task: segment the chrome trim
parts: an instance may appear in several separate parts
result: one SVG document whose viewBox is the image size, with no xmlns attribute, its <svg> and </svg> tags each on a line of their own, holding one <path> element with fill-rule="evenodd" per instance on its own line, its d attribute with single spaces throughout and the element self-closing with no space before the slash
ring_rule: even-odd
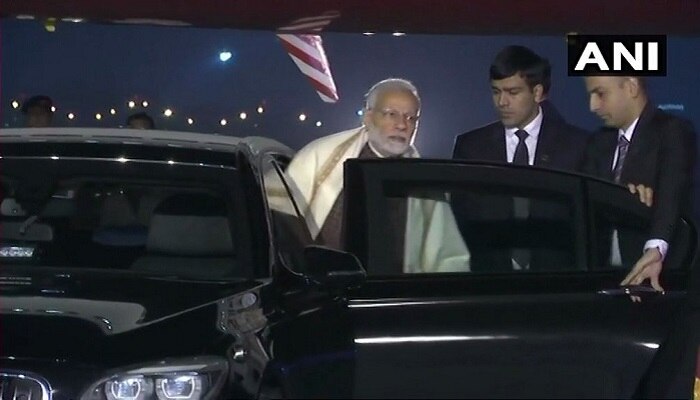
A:
<svg viewBox="0 0 700 400">
<path fill-rule="evenodd" d="M 7 379 L 8 383 L 14 380 L 27 381 L 31 381 L 40 387 L 42 391 L 41 398 L 43 400 L 52 400 L 52 390 L 50 384 L 43 378 L 31 373 L 15 371 L 0 371 L 0 381 L 2 381 L 3 385 L 0 386 L 0 398 L 5 398 L 6 394 L 4 393 L 5 387 L 4 383 Z M 10 398 L 14 399 L 19 398 L 17 393 L 12 393 Z M 31 391 L 27 399 L 32 400 Z"/>
<path fill-rule="evenodd" d="M 4 156 L 3 159 L 10 160 L 55 160 L 82 161 L 110 161 L 124 164 L 130 162 L 139 163 L 171 165 L 186 166 L 193 166 L 211 168 L 232 170 L 236 170 L 236 168 L 232 166 L 207 164 L 203 163 L 175 161 L 169 160 L 164 161 L 160 160 L 136 159 L 121 157 L 116 158 L 108 157 L 71 157 L 49 156 Z"/>
<path fill-rule="evenodd" d="M 44 142 L 59 143 L 67 142 L 78 143 L 102 143 L 123 144 L 127 143 L 162 146 L 168 143 L 188 148 L 197 148 L 217 146 L 217 150 L 233 152 L 242 146 L 247 148 L 255 157 L 267 152 L 276 152 L 288 155 L 294 155 L 294 150 L 280 142 L 266 137 L 256 136 L 240 137 L 207 133 L 200 133 L 158 130 L 142 130 L 123 128 L 86 128 L 64 127 L 52 127 L 48 128 L 0 128 L 0 143 Z"/>
</svg>

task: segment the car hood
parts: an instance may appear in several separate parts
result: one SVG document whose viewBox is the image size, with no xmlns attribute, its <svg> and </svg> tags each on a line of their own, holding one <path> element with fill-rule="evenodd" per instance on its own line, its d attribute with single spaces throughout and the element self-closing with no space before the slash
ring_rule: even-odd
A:
<svg viewBox="0 0 700 400">
<path fill-rule="evenodd" d="M 4 267 L 0 279 L 0 324 L 4 354 L 27 355 L 71 355 L 79 348 L 107 349 L 132 346 L 170 345 L 178 346 L 181 337 L 196 338 L 206 335 L 212 336 L 224 334 L 216 328 L 219 310 L 233 295 L 261 285 L 255 281 L 242 281 L 229 283 L 181 281 L 124 273 L 105 273 L 85 271 L 62 273 L 34 271 L 7 271 Z"/>
<path fill-rule="evenodd" d="M 12 315 L 47 317 L 70 317 L 89 321 L 107 335 L 118 334 L 214 303 L 259 284 L 254 281 L 217 282 L 189 281 L 123 272 L 75 271 L 67 272 L 19 270 L 9 271 L 5 269 L 0 276 L 0 313 L 5 317 Z"/>
</svg>

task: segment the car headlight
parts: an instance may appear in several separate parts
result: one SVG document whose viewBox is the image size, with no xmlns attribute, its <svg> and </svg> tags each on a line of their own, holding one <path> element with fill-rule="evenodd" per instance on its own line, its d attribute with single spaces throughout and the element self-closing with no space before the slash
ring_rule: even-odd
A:
<svg viewBox="0 0 700 400">
<path fill-rule="evenodd" d="M 131 367 L 112 372 L 95 383 L 81 396 L 81 400 L 198 400 L 211 398 L 217 394 L 224 382 L 228 366 L 226 361 L 219 357 L 196 357 L 191 359 L 181 360 L 166 360 L 158 363 Z"/>
</svg>

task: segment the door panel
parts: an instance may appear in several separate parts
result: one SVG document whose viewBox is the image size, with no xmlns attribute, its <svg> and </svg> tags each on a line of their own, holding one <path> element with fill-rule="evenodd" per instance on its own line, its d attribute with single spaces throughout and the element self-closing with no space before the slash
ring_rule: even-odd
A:
<svg viewBox="0 0 700 400">
<path fill-rule="evenodd" d="M 346 162 L 346 190 L 347 216 L 347 247 L 361 258 L 370 276 L 364 286 L 349 292 L 349 311 L 353 321 L 356 358 L 355 397 L 458 397 L 627 398 L 644 394 L 649 380 L 658 370 L 675 368 L 657 357 L 680 328 L 677 322 L 687 318 L 686 295 L 689 265 L 675 265 L 662 273 L 665 295 L 651 293 L 635 304 L 619 286 L 628 269 L 609 264 L 601 259 L 602 249 L 610 246 L 609 227 L 601 223 L 601 204 L 606 202 L 616 207 L 615 215 L 625 214 L 626 228 L 642 230 L 647 228 L 649 211 L 621 187 L 573 174 L 528 168 L 423 160 L 380 162 L 354 161 Z M 386 216 L 390 211 L 388 197 L 412 196 L 427 189 L 445 193 L 460 225 L 454 193 L 459 190 L 465 198 L 485 189 L 490 197 L 495 187 L 504 196 L 561 201 L 565 206 L 553 214 L 566 217 L 548 225 L 531 224 L 533 217 L 548 217 L 547 208 L 530 204 L 530 214 L 523 218 L 524 231 L 513 235 L 514 208 L 503 212 L 502 205 L 482 201 L 476 219 L 499 214 L 502 225 L 495 230 L 492 224 L 489 238 L 514 237 L 526 246 L 547 246 L 558 241 L 557 232 L 574 243 L 566 244 L 570 263 L 519 269 L 511 265 L 462 272 L 411 274 L 387 267 L 389 260 L 386 238 L 393 233 Z M 691 260 L 695 255 L 697 238 L 691 225 L 683 222 L 684 245 L 675 247 L 673 260 Z M 462 237 L 476 253 L 469 235 L 478 239 L 486 237 L 482 225 L 474 232 L 467 232 L 460 226 Z M 510 259 L 514 244 L 504 241 L 503 252 Z M 537 226 L 553 231 L 543 236 Z"/>
<path fill-rule="evenodd" d="M 471 295 L 472 287 L 480 281 L 478 277 L 451 277 L 451 283 L 426 276 L 408 281 L 375 281 L 354 292 L 349 308 L 355 325 L 356 366 L 356 397 L 532 397 L 551 398 L 574 397 L 594 398 L 631 397 L 651 363 L 658 347 L 662 345 L 684 297 L 683 292 L 672 292 L 634 304 L 626 297 L 613 297 L 597 293 L 595 288 L 600 281 L 613 280 L 599 277 L 588 281 L 589 289 L 560 294 L 542 287 L 529 293 L 511 288 L 525 284 L 524 280 L 543 278 L 519 276 Z M 389 284 L 405 296 L 387 299 L 376 294 Z M 560 280 L 549 278 L 552 288 L 570 285 L 570 278 Z M 426 286 L 433 288 L 431 296 L 426 296 Z M 418 293 L 426 297 L 411 296 Z"/>
</svg>

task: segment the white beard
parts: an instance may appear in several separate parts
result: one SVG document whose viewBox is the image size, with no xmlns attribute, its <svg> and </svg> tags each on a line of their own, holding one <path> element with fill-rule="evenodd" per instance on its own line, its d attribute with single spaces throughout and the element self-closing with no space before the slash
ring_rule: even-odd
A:
<svg viewBox="0 0 700 400">
<path fill-rule="evenodd" d="M 391 139 L 384 136 L 374 127 L 367 126 L 368 135 L 368 139 L 372 146 L 385 157 L 396 157 L 401 156 L 409 150 L 410 145 L 410 141 L 400 141 Z"/>
</svg>

